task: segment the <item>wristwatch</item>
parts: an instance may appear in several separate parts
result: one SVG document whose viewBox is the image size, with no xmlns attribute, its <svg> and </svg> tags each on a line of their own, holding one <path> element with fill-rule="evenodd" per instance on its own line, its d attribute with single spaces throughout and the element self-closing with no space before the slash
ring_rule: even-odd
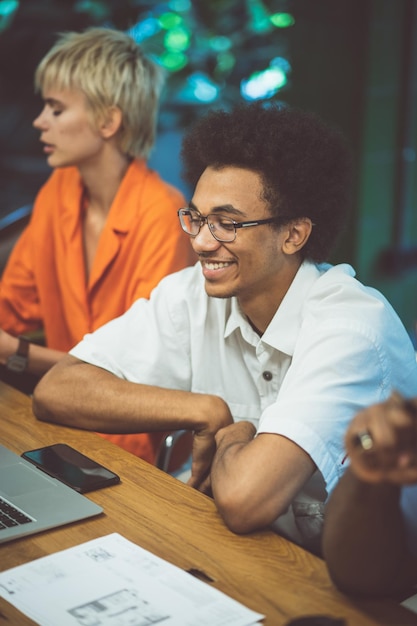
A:
<svg viewBox="0 0 417 626">
<path fill-rule="evenodd" d="M 21 373 L 25 371 L 27 367 L 28 363 L 28 355 L 30 342 L 25 338 L 20 336 L 18 337 L 19 341 L 18 348 L 16 353 L 8 357 L 6 364 L 7 369 L 16 373 Z"/>
</svg>

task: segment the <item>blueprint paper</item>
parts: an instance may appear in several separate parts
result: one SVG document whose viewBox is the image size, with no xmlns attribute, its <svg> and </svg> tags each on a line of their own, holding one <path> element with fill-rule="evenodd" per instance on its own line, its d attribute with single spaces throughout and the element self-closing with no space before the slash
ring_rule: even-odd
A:
<svg viewBox="0 0 417 626">
<path fill-rule="evenodd" d="M 0 596 L 5 599 L 41 626 L 138 626 L 151 626 L 159 624 L 168 626 L 252 626 L 265 616 L 250 610 L 221 592 L 121 536 L 114 533 L 0 573 Z"/>
</svg>

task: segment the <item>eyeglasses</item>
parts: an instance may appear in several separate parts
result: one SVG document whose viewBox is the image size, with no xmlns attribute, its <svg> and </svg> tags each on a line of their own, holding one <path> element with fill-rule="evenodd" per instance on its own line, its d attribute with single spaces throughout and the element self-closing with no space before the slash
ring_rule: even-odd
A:
<svg viewBox="0 0 417 626">
<path fill-rule="evenodd" d="M 197 210 L 186 208 L 178 209 L 178 214 L 181 226 L 184 231 L 192 237 L 196 237 L 203 225 L 207 223 L 211 233 L 216 240 L 220 242 L 233 242 L 236 238 L 236 229 L 274 223 L 276 224 L 286 222 L 292 218 L 282 216 L 258 220 L 254 220 L 242 222 L 237 222 L 230 218 L 222 215 L 210 214 L 206 216 L 202 216 Z"/>
</svg>

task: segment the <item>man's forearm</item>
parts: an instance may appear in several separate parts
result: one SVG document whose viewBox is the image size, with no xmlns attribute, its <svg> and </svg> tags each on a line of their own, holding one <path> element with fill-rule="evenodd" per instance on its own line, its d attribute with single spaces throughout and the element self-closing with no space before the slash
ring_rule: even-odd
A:
<svg viewBox="0 0 417 626">
<path fill-rule="evenodd" d="M 100 368 L 88 364 L 68 355 L 39 382 L 34 392 L 33 409 L 37 419 L 90 430 L 112 433 L 148 432 L 162 430 L 182 428 L 192 430 L 210 429 L 213 424 L 214 431 L 228 423 L 229 410 L 226 404 L 218 397 L 172 390 L 137 384 L 123 380 Z"/>
<path fill-rule="evenodd" d="M 314 472 L 314 465 L 308 454 L 288 439 L 275 434 L 263 433 L 254 438 L 255 432 L 254 426 L 247 422 L 239 422 L 219 431 L 216 437 L 217 449 L 211 472 L 213 496 L 226 523 L 234 532 L 245 533 L 267 527 L 285 512 L 295 496 Z"/>
<path fill-rule="evenodd" d="M 247 453 L 247 445 L 252 441 L 256 431 L 253 425 L 248 422 L 241 422 L 234 425 L 232 429 L 225 429 L 216 436 L 217 449 L 211 469 L 211 487 L 216 504 L 227 525 L 235 532 L 244 533 L 253 529 L 252 514 L 246 509 L 249 503 L 246 499 L 246 508 L 240 501 L 240 494 L 245 494 L 249 486 L 246 479 L 246 475 L 241 466 L 242 461 Z"/>
<path fill-rule="evenodd" d="M 334 582 L 343 592 L 358 594 L 381 594 L 394 592 L 407 584 L 406 566 L 408 559 L 404 527 L 399 505 L 400 489 L 396 486 L 384 484 L 371 484 L 359 481 L 349 468 L 333 492 L 327 507 L 323 539 L 323 554 Z"/>
</svg>

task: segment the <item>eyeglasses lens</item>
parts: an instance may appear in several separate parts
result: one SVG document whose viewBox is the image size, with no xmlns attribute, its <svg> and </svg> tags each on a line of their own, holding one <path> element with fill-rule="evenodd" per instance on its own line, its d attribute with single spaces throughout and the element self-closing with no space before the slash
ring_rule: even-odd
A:
<svg viewBox="0 0 417 626">
<path fill-rule="evenodd" d="M 200 229 L 200 224 L 201 220 L 198 214 L 192 211 L 185 211 L 180 213 L 180 218 L 181 224 L 185 232 L 193 236 L 197 235 Z"/>
<path fill-rule="evenodd" d="M 179 213 L 182 229 L 191 236 L 196 236 L 206 221 L 212 234 L 218 241 L 225 242 L 231 242 L 235 240 L 236 233 L 233 220 L 224 216 L 210 215 L 205 218 L 202 217 L 198 212 L 190 210 L 185 210 Z"/>
</svg>

